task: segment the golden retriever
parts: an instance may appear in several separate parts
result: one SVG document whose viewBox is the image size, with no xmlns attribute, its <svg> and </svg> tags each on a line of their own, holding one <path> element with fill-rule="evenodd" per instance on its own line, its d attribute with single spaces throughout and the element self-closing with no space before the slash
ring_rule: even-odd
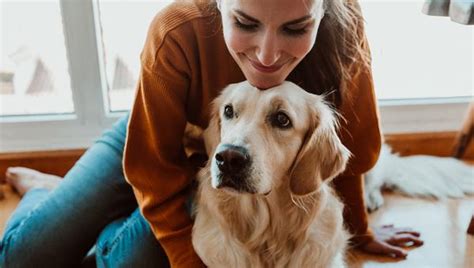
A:
<svg viewBox="0 0 474 268">
<path fill-rule="evenodd" d="M 211 120 L 203 135 L 210 161 L 198 174 L 199 187 L 196 197 L 195 219 L 192 238 L 194 249 L 208 267 L 344 267 L 344 255 L 348 234 L 343 227 L 342 204 L 328 184 L 330 180 L 343 171 L 350 154 L 338 138 L 336 131 L 336 116 L 321 96 L 309 94 L 295 84 L 288 82 L 267 90 L 260 90 L 245 82 L 229 85 L 213 103 Z"/>
</svg>

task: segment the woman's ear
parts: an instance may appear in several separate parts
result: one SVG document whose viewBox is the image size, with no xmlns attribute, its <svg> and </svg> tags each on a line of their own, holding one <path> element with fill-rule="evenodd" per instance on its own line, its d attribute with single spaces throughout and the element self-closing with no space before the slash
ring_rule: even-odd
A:
<svg viewBox="0 0 474 268">
<path fill-rule="evenodd" d="M 343 145 L 338 136 L 336 130 L 336 122 L 332 113 L 329 107 L 323 107 L 327 111 L 322 111 L 316 107 L 310 107 L 312 119 L 305 138 L 292 168 L 290 175 L 290 189 L 293 195 L 304 195 L 317 190 L 323 181 L 332 179 L 344 170 L 347 162 L 350 156 L 349 150 Z"/>
</svg>

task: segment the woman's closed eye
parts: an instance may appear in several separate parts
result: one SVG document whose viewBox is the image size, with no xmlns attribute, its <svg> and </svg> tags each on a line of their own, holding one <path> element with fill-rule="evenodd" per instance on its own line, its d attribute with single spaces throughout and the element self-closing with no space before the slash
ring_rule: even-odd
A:
<svg viewBox="0 0 474 268">
<path fill-rule="evenodd" d="M 235 24 L 237 27 L 246 31 L 254 31 L 258 29 L 258 24 L 251 22 L 240 19 L 236 17 L 235 20 Z"/>
<path fill-rule="evenodd" d="M 292 36 L 299 36 L 303 35 L 307 33 L 309 28 L 313 25 L 310 23 L 308 24 L 300 25 L 302 24 L 283 26 L 282 28 L 282 32 L 287 35 Z M 240 29 L 249 32 L 254 32 L 258 30 L 259 26 L 259 24 L 235 17 L 235 21 L 234 24 Z"/>
<path fill-rule="evenodd" d="M 296 36 L 303 35 L 308 32 L 310 25 L 306 24 L 302 26 L 301 25 L 295 26 L 285 26 L 283 29 L 283 30 L 286 34 Z"/>
<path fill-rule="evenodd" d="M 290 35 L 297 36 L 306 34 L 312 27 L 314 27 L 315 22 L 314 19 L 312 20 L 301 23 L 293 24 L 291 24 L 283 26 L 283 31 Z"/>
</svg>

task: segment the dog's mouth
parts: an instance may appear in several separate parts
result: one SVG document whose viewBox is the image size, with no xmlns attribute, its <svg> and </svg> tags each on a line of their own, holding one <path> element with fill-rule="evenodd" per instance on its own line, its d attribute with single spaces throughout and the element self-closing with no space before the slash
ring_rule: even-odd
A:
<svg viewBox="0 0 474 268">
<path fill-rule="evenodd" d="M 252 185 L 248 183 L 248 181 L 245 176 L 240 176 L 234 175 L 234 176 L 223 174 L 222 173 L 217 176 L 217 182 L 216 189 L 221 189 L 231 193 L 244 194 L 242 193 L 252 194 L 256 194 L 257 190 Z"/>
</svg>

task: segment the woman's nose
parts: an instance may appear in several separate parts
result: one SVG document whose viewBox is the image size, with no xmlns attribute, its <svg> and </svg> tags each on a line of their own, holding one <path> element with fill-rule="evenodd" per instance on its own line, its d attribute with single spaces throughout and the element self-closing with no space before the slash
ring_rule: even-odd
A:
<svg viewBox="0 0 474 268">
<path fill-rule="evenodd" d="M 278 60 L 280 56 L 280 49 L 278 39 L 275 34 L 266 32 L 259 41 L 259 43 L 257 46 L 256 56 L 260 63 L 265 66 L 271 66 L 275 64 Z"/>
</svg>

